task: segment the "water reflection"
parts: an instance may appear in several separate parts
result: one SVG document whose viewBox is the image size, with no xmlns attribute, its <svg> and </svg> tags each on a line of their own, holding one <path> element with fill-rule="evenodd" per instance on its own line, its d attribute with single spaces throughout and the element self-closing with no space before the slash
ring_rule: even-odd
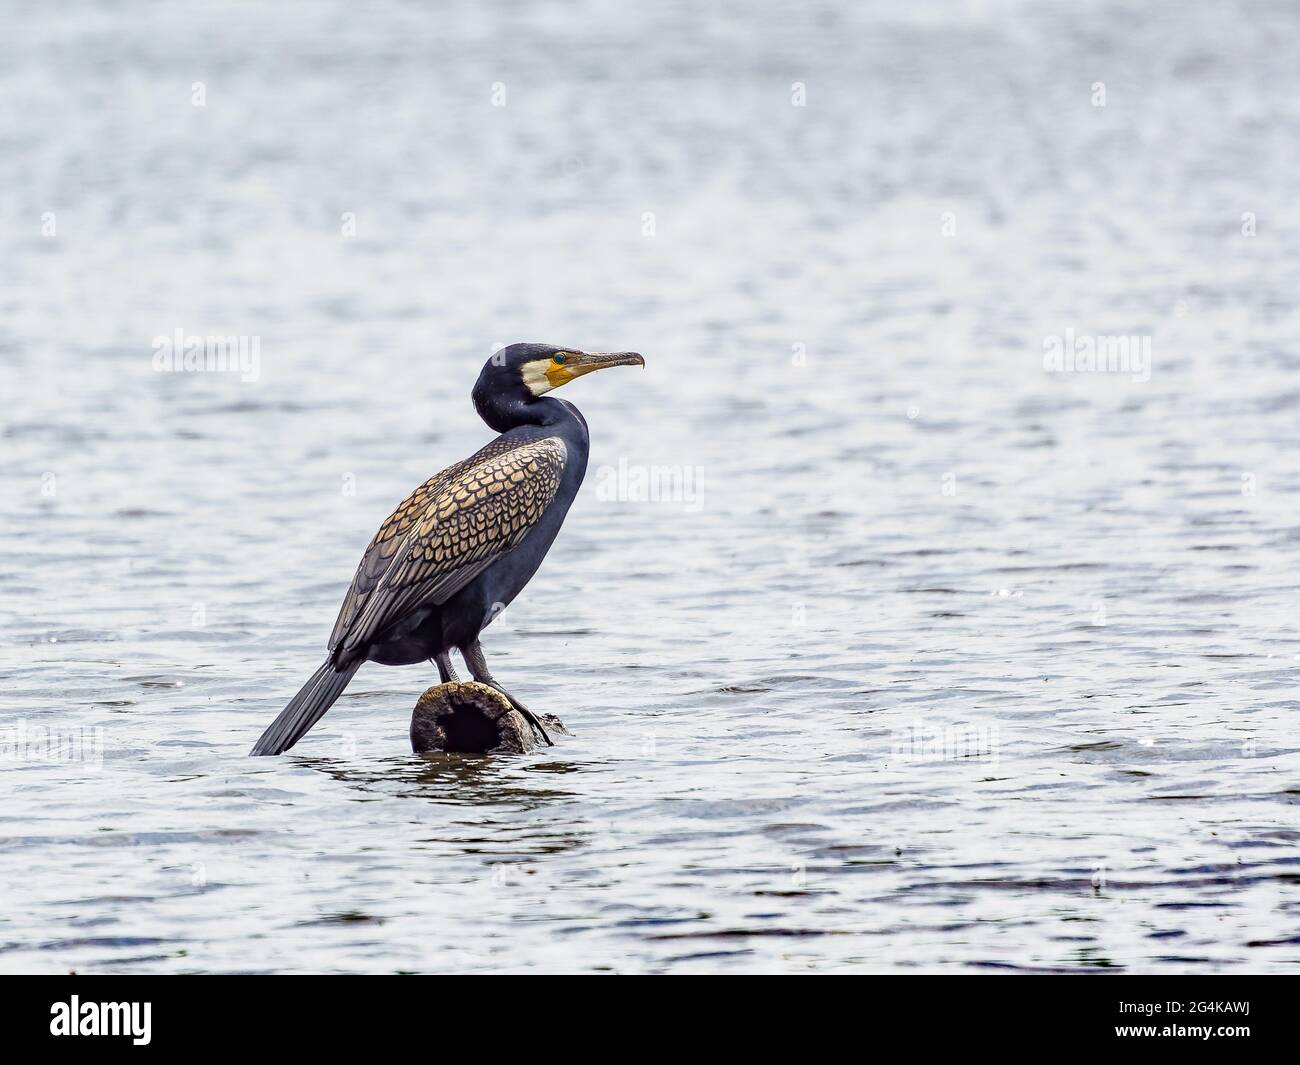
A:
<svg viewBox="0 0 1300 1065">
<path fill-rule="evenodd" d="M 356 764 L 340 759 L 300 758 L 299 764 L 309 767 L 364 793 L 376 793 L 443 804 L 482 807 L 508 805 L 524 810 L 539 810 L 550 804 L 574 799 L 578 793 L 540 785 L 537 779 L 538 768 L 529 772 L 510 764 L 512 756 L 444 753 L 429 753 Z M 571 773 L 581 770 L 579 764 L 550 763 L 543 772 Z"/>
</svg>

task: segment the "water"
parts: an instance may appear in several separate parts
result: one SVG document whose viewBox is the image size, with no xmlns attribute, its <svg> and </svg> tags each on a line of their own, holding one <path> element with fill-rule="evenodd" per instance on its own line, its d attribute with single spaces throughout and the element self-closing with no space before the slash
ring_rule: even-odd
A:
<svg viewBox="0 0 1300 1065">
<path fill-rule="evenodd" d="M 0 389 L 2 762 L 0 968 L 24 971 L 942 970 L 1279 971 L 1300 961 L 1300 761 L 1296 733 L 1300 360 L 1295 145 L 1300 134 L 1299 16 L 1285 4 L 911 4 L 902 12 L 849 4 L 665 6 L 637 15 L 615 2 L 559 8 L 337 4 L 207 7 L 120 3 L 22 6 L 0 62 Z M 365 667 L 332 713 L 286 758 L 249 760 L 245 751 L 314 666 L 367 537 L 406 491 L 487 439 L 467 400 L 479 366 L 496 344 L 519 339 L 644 352 L 649 367 L 589 377 L 565 389 L 592 425 L 592 470 L 538 577 L 483 640 L 498 677 L 575 731 L 556 748 L 516 758 L 419 760 L 407 750 L 408 711 L 434 669 Z M 155 373 L 152 343 L 175 332 L 257 337 L 257 373 Z M 1150 373 L 1046 373 L 1044 347 L 1068 335 L 1149 337 Z M 631 499 L 652 466 L 689 491 Z M 80 757 L 42 758 L 48 729 L 85 744 Z"/>
</svg>

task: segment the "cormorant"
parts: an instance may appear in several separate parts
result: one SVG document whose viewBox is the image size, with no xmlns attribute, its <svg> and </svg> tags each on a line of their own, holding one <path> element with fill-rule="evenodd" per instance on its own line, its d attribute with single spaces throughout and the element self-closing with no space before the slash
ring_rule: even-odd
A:
<svg viewBox="0 0 1300 1065">
<path fill-rule="evenodd" d="M 274 755 L 291 748 L 328 710 L 364 661 L 400 666 L 433 659 L 443 683 L 456 679 L 449 652 L 458 648 L 474 679 L 500 691 L 550 745 L 550 739 L 537 717 L 500 686 L 489 673 L 478 635 L 530 580 L 549 549 L 584 477 L 590 444 L 586 422 L 574 405 L 544 394 L 588 372 L 612 366 L 645 364 L 640 353 L 592 353 L 540 344 L 513 344 L 495 353 L 484 366 L 471 395 L 478 414 L 499 436 L 469 458 L 434 475 L 406 498 L 379 528 L 362 558 L 330 636 L 326 660 L 251 748 L 251 755 Z"/>
</svg>

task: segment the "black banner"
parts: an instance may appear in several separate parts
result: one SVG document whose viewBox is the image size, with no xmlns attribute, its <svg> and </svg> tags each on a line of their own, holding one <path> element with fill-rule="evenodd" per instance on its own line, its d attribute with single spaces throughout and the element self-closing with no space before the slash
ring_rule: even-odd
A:
<svg viewBox="0 0 1300 1065">
<path fill-rule="evenodd" d="M 896 1045 L 900 1039 L 919 1050 L 1081 1049 L 1136 1044 L 1204 1045 L 1218 1052 L 1290 1049 L 1296 985 L 1285 977 L 867 976 L 829 989 L 824 983 L 748 980 L 719 993 L 745 1005 L 735 1013 L 676 982 L 639 983 L 636 997 L 591 982 L 562 994 L 514 979 L 509 988 L 427 977 L 300 976 L 286 977 L 68 977 L 6 977 L 1 1009 L 10 1048 L 44 1054 L 64 1047 L 94 1054 L 110 1043 L 130 1053 L 237 1050 L 243 1047 L 339 1050 L 409 1047 L 411 1040 L 517 1029 L 501 1021 L 513 1014 L 534 1039 L 562 1023 L 569 1032 L 589 1022 L 592 997 L 599 1003 L 599 1031 L 608 1032 L 610 1020 L 650 1028 L 682 1050 L 682 1041 L 725 1039 L 730 1046 L 779 1034 L 798 1041 L 835 1034 L 851 1022 L 871 1044 Z M 857 1003 L 846 1012 L 824 1004 L 826 996 L 844 996 Z M 604 994 L 618 994 L 622 1017 L 603 1003 Z"/>
</svg>

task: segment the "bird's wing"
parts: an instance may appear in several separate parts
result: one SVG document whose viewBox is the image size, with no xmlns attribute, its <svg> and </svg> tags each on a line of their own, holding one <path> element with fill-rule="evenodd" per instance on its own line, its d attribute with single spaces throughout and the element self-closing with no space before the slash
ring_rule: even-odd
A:
<svg viewBox="0 0 1300 1065">
<path fill-rule="evenodd" d="M 519 544 L 542 516 L 558 490 L 567 454 L 563 441 L 556 436 L 522 441 L 496 441 L 473 457 L 443 471 L 415 490 L 382 525 L 365 553 L 344 602 L 329 643 L 330 650 L 347 650 L 365 643 L 416 608 L 443 603 L 497 559 Z"/>
<path fill-rule="evenodd" d="M 441 484 L 463 472 L 473 460 L 466 460 L 436 474 L 411 493 L 382 524 L 365 551 L 343 602 L 328 643 L 329 650 L 334 650 L 343 639 L 361 611 L 370 594 L 389 568 L 395 555 L 404 544 L 413 524 L 420 519 Z"/>
</svg>

